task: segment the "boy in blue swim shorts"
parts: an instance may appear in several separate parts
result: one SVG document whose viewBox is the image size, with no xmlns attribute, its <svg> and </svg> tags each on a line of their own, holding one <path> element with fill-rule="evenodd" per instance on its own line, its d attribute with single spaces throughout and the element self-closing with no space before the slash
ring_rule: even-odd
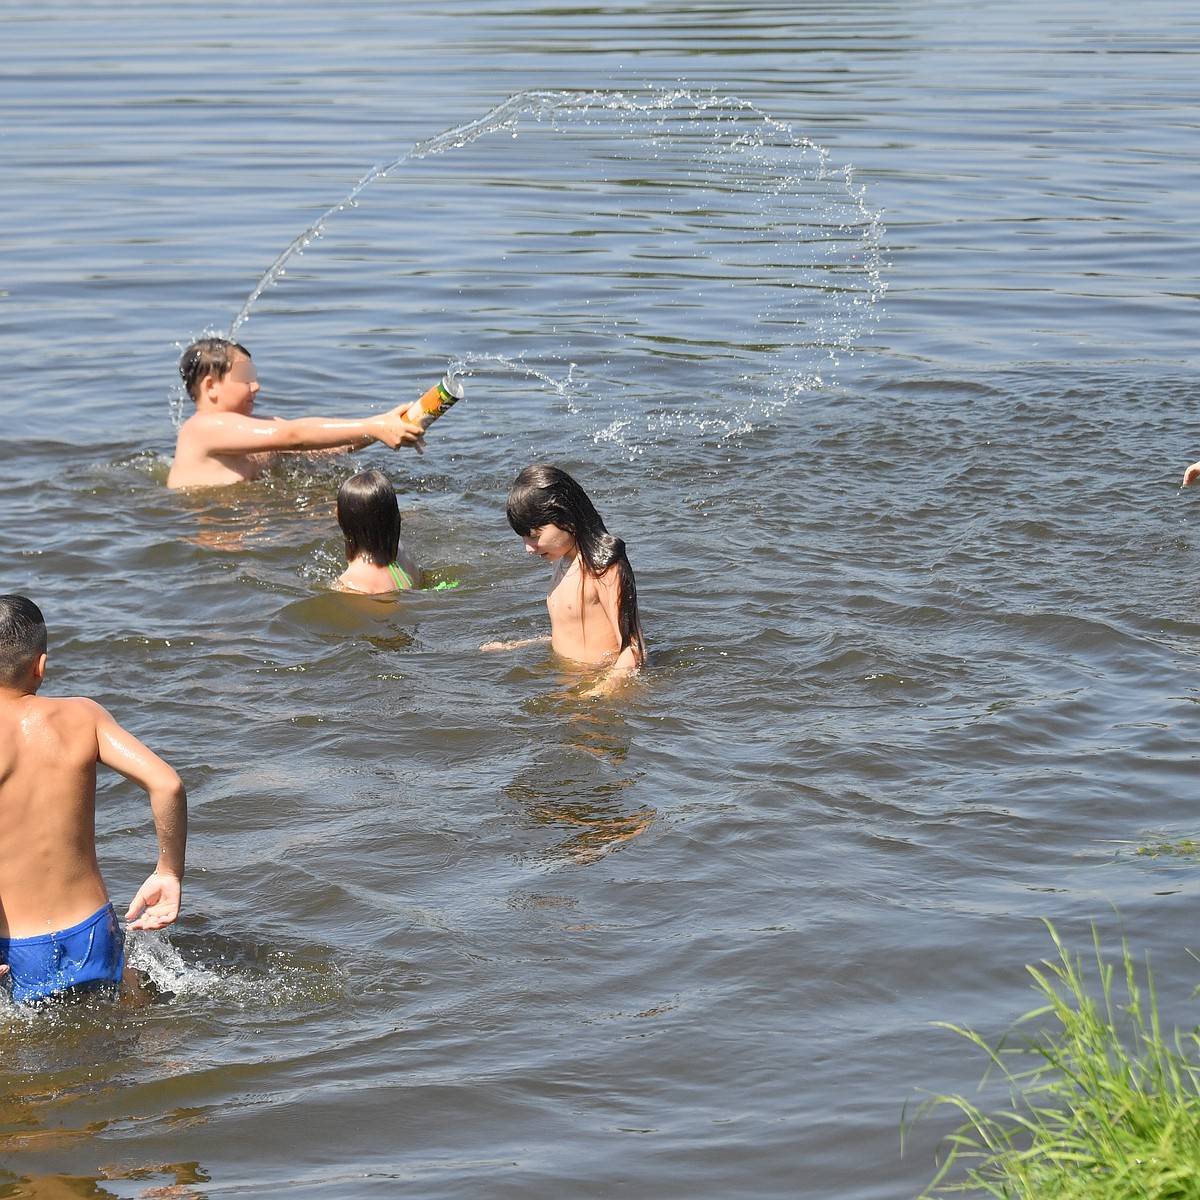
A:
<svg viewBox="0 0 1200 1200">
<path fill-rule="evenodd" d="M 100 873 L 95 850 L 95 794 L 98 762 L 114 769 L 148 792 L 160 851 L 155 869 L 138 891 L 124 916 L 130 929 L 158 929 L 173 922 L 179 913 L 186 841 L 186 796 L 177 772 L 125 730 L 101 706 L 85 698 L 42 698 L 36 694 L 44 678 L 47 639 L 45 624 L 38 606 L 23 596 L 0 595 L 0 982 L 17 1002 L 28 1003 L 83 990 L 116 989 L 124 974 L 124 937 Z"/>
<path fill-rule="evenodd" d="M 110 903 L 91 917 L 68 929 L 53 933 L 21 938 L 0 938 L 0 960 L 8 969 L 12 999 L 21 1002 L 36 1001 L 71 990 L 82 991 L 95 989 L 114 984 L 122 978 L 124 965 L 124 935 L 117 922 L 115 911 Z"/>
</svg>

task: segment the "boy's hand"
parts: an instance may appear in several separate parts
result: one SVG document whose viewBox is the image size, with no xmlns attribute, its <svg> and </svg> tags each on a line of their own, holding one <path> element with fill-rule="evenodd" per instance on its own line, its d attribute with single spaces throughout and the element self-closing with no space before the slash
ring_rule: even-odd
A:
<svg viewBox="0 0 1200 1200">
<path fill-rule="evenodd" d="M 159 929 L 174 922 L 179 914 L 182 887 L 180 879 L 174 875 L 156 872 L 146 880 L 131 903 L 125 916 L 130 929 Z"/>
<path fill-rule="evenodd" d="M 425 429 L 419 425 L 414 424 L 404 419 L 402 415 L 409 405 L 399 405 L 377 419 L 376 437 L 391 449 L 396 449 L 403 445 L 413 447 L 419 453 L 423 452 Z"/>
<path fill-rule="evenodd" d="M 1200 478 L 1200 461 L 1188 467 L 1184 474 L 1182 486 L 1188 486 Z"/>
</svg>

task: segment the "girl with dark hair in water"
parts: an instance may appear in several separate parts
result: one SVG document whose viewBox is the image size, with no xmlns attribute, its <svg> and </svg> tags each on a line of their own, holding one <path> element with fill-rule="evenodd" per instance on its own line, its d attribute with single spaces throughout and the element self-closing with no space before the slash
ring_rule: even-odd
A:
<svg viewBox="0 0 1200 1200">
<path fill-rule="evenodd" d="M 623 541 L 609 532 L 583 488 L 566 472 L 550 464 L 536 464 L 523 469 L 508 494 L 507 515 L 511 527 L 524 541 L 526 550 L 555 565 L 547 605 L 550 617 L 552 649 L 564 657 L 593 666 L 609 665 L 609 679 L 634 674 L 646 662 L 646 648 L 639 617 L 636 584 Z M 508 648 L 505 644 L 489 643 L 488 649 Z"/>
<path fill-rule="evenodd" d="M 346 479 L 338 492 L 336 516 L 344 536 L 347 568 L 333 585 L 340 590 L 376 594 L 404 591 L 419 586 L 419 571 L 400 540 L 401 519 L 395 490 L 387 476 L 379 470 L 365 470 Z"/>
</svg>

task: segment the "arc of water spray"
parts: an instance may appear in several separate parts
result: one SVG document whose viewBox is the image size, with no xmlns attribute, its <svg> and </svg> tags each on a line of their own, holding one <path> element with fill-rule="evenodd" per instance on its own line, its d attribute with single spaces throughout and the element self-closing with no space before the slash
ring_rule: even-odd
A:
<svg viewBox="0 0 1200 1200">
<path fill-rule="evenodd" d="M 460 148 L 487 134 L 510 125 L 518 115 L 527 113 L 538 119 L 558 111 L 587 109 L 594 106 L 610 108 L 623 103 L 627 108 L 649 112 L 666 110 L 679 99 L 696 99 L 684 89 L 656 93 L 650 101 L 641 103 L 622 92 L 600 91 L 574 92 L 533 90 L 517 93 L 476 120 L 450 129 L 415 145 L 394 159 L 378 164 L 360 178 L 345 198 L 325 211 L 307 228 L 290 242 L 272 263 L 245 301 L 230 327 L 229 337 L 233 339 L 259 297 L 276 281 L 291 258 L 305 249 L 319 236 L 330 217 L 357 204 L 357 198 L 369 185 L 410 159 L 420 159 L 454 148 Z M 768 117 L 748 102 L 731 97 L 713 97 L 707 100 L 707 105 L 735 104 L 782 132 L 792 133 L 787 126 Z M 825 150 L 802 138 L 801 145 L 821 153 L 821 173 L 825 170 Z"/>
<path fill-rule="evenodd" d="M 308 247 L 321 233 L 329 218 L 347 208 L 356 206 L 358 197 L 372 182 L 383 177 L 409 159 L 418 159 L 450 149 L 464 146 L 484 135 L 503 127 L 524 111 L 528 111 L 539 117 L 546 110 L 561 107 L 573 98 L 571 93 L 543 91 L 530 91 L 516 94 L 475 121 L 453 128 L 425 141 L 418 143 L 394 159 L 379 163 L 360 178 L 345 198 L 322 213 L 317 220 L 291 241 L 272 263 L 243 304 L 231 326 L 229 336 L 231 340 L 248 317 L 250 309 L 267 288 L 275 282 L 290 259 Z M 593 103 L 601 94 L 593 92 L 586 94 Z"/>
</svg>

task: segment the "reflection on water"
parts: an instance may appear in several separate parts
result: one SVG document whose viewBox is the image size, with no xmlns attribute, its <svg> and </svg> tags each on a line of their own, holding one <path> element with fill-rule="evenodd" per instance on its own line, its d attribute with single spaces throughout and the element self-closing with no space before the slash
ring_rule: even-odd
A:
<svg viewBox="0 0 1200 1200">
<path fill-rule="evenodd" d="M 644 809 L 632 814 L 622 813 L 617 805 L 608 805 L 599 799 L 585 803 L 559 800 L 540 804 L 526 796 L 521 796 L 531 819 L 549 825 L 575 827 L 575 832 L 566 837 L 553 849 L 544 852 L 547 857 L 565 857 L 578 864 L 593 862 L 625 843 L 646 832 L 657 817 L 653 810 Z M 515 782 L 510 797 L 518 798 L 520 786 Z"/>
<path fill-rule="evenodd" d="M 138 1120 L 131 1115 L 130 1084 L 147 1062 L 156 1070 L 186 1072 L 190 1066 L 178 1057 L 185 1035 L 181 1029 L 149 1019 L 145 1006 L 87 996 L 76 1002 L 51 1004 L 34 1009 L 10 1008 L 0 1015 L 0 1055 L 4 1068 L 0 1100 L 0 1154 L 27 1167 L 39 1156 L 74 1161 L 77 1152 L 92 1153 L 96 1139 L 115 1125 Z M 171 1189 L 207 1179 L 194 1163 L 177 1166 L 113 1167 L 97 1176 L 17 1173 L 0 1169 L 0 1195 L 42 1197 L 193 1195 L 189 1190 L 157 1192 L 159 1185 Z M 154 1113 L 153 1119 L 176 1123 L 194 1118 L 179 1109 Z M 135 1191 L 105 1189 L 100 1183 L 127 1180 L 146 1181 Z M 168 1184 L 150 1183 L 165 1174 L 171 1178 Z"/>
<path fill-rule="evenodd" d="M 197 1162 L 149 1165 L 123 1169 L 114 1168 L 95 1176 L 53 1174 L 39 1175 L 15 1175 L 0 1169 L 0 1195 L 13 1200 L 124 1200 L 202 1200 L 209 1194 L 196 1186 L 209 1182 L 210 1176 Z"/>
<path fill-rule="evenodd" d="M 601 700 L 583 699 L 580 694 L 595 682 L 597 671 L 573 669 L 552 655 L 541 678 L 557 677 L 558 688 L 525 701 L 522 707 L 543 737 L 535 740 L 535 761 L 518 772 L 505 788 L 505 794 L 532 823 L 548 828 L 559 840 L 538 852 L 547 860 L 564 859 L 579 865 L 593 862 L 647 832 L 658 817 L 656 811 L 638 799 L 638 785 L 644 771 L 629 768 L 630 737 L 621 712 L 619 696 Z M 627 697 L 644 683 L 632 679 L 621 690 Z"/>
<path fill-rule="evenodd" d="M 221 552 L 237 553 L 245 550 L 248 539 L 261 534 L 264 528 L 259 514 L 248 511 L 216 513 L 197 508 L 194 534 L 184 534 L 182 540 L 206 550 Z"/>
<path fill-rule="evenodd" d="M 336 454 L 306 454 L 281 454 L 270 465 L 262 478 L 234 488 L 189 490 L 171 493 L 172 499 L 186 517 L 180 540 L 203 549 L 233 554 L 253 549 L 292 548 L 298 532 L 319 523 L 322 528 L 335 531 L 334 505 L 329 494 L 354 467 L 344 456 Z"/>
</svg>

